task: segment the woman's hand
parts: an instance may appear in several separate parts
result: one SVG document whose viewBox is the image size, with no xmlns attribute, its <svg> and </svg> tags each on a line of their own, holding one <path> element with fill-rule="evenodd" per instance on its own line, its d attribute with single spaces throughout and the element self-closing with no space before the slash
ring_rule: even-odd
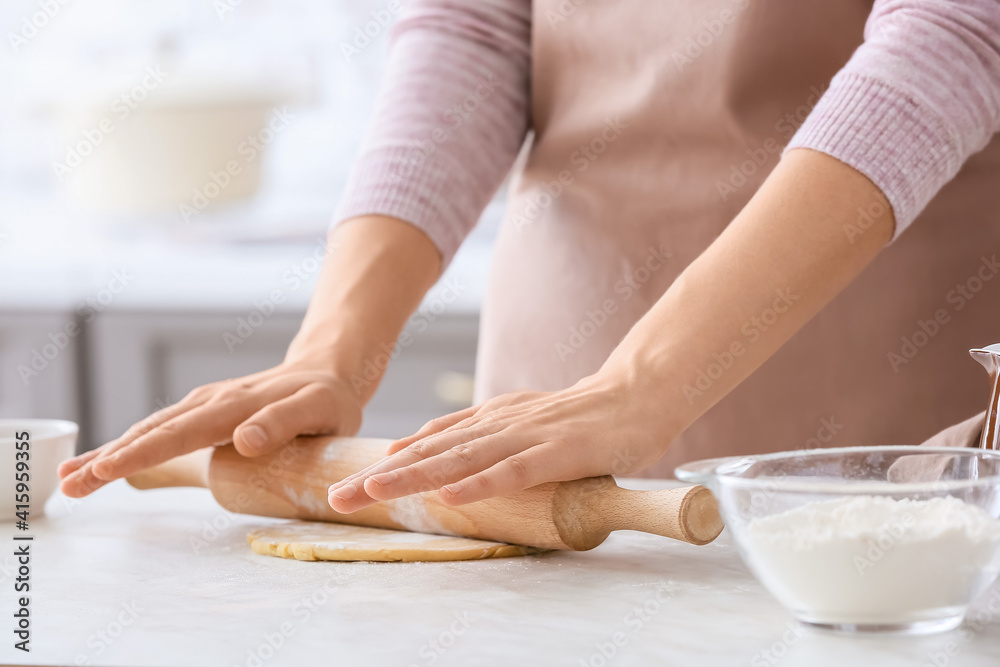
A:
<svg viewBox="0 0 1000 667">
<path fill-rule="evenodd" d="M 274 368 L 248 376 L 198 387 L 179 402 L 156 413 L 129 428 L 121 437 L 98 448 L 66 461 L 59 468 L 62 492 L 71 497 L 83 497 L 110 482 L 204 447 L 232 442 L 241 454 L 252 457 L 267 453 L 289 442 L 298 435 L 319 434 L 353 435 L 361 425 L 362 400 L 349 384 L 328 371 L 316 370 L 302 363 L 286 362 Z"/>
<path fill-rule="evenodd" d="M 546 482 L 569 480 L 612 473 L 623 474 L 648 466 L 662 455 L 673 436 L 664 421 L 655 395 L 640 392 L 620 382 L 599 375 L 586 378 L 570 388 L 555 392 L 517 392 L 500 396 L 485 403 L 429 422 L 414 435 L 393 443 L 387 458 L 330 487 L 329 503 L 337 512 L 354 512 L 377 501 L 388 500 L 419 492 L 438 489 L 443 502 L 454 506 L 514 492 Z"/>
<path fill-rule="evenodd" d="M 245 377 L 199 387 L 175 405 L 163 409 L 135 425 L 117 440 L 61 464 L 62 492 L 72 497 L 85 496 L 107 483 L 201 448 L 232 441 L 241 454 L 254 457 L 270 451 L 303 434 L 354 435 L 360 427 L 362 409 L 376 391 L 384 365 L 374 377 L 367 369 L 396 341 L 405 323 L 440 272 L 440 258 L 435 245 L 421 230 L 401 220 L 380 216 L 355 218 L 331 232 L 322 269 L 301 329 L 290 346 L 285 361 L 277 367 Z"/>
<path fill-rule="evenodd" d="M 885 207 L 863 234 L 855 238 L 844 232 L 871 204 L 884 201 L 882 194 L 866 176 L 822 153 L 797 148 L 786 155 L 744 209 L 712 245 L 687 268 L 619 344 L 598 373 L 565 390 L 549 393 L 514 393 L 432 422 L 411 437 L 393 444 L 390 457 L 331 487 L 329 501 L 334 510 L 350 513 L 374 502 L 437 488 L 444 503 L 455 505 L 509 493 L 547 481 L 560 481 L 608 473 L 628 473 L 655 462 L 676 435 L 682 432 L 773 354 L 877 255 L 893 233 L 895 215 Z M 776 295 L 794 295 L 794 307 L 786 307 L 776 321 L 750 340 L 745 328 L 774 307 Z"/>
</svg>

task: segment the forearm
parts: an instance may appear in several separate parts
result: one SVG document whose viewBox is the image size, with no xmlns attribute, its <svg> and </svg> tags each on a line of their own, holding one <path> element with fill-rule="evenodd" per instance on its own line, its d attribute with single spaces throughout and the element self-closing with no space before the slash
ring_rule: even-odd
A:
<svg viewBox="0 0 1000 667">
<path fill-rule="evenodd" d="M 322 272 L 303 324 L 283 363 L 252 375 L 197 387 L 176 404 L 167 406 L 102 447 L 63 463 L 59 468 L 63 491 L 72 497 L 84 496 L 113 480 L 125 477 L 181 455 L 231 439 L 240 453 L 248 457 L 267 453 L 303 434 L 353 435 L 360 426 L 362 409 L 373 393 L 382 373 L 364 375 L 365 361 L 378 354 L 381 345 L 391 344 L 440 271 L 439 252 L 423 232 L 400 220 L 374 216 L 355 219 L 331 232 Z"/>
<path fill-rule="evenodd" d="M 372 362 L 387 349 L 391 350 L 405 323 L 439 275 L 441 268 L 440 254 L 426 234 L 410 224 L 393 218 L 378 216 L 364 216 L 340 225 L 330 232 L 325 260 L 308 310 L 300 330 L 289 348 L 288 360 L 303 360 L 329 370 L 354 386 L 363 402 L 369 401 L 378 384 L 385 366 Z M 379 372 L 372 378 L 372 367 Z"/>
<path fill-rule="evenodd" d="M 614 351 L 602 370 L 636 389 L 642 400 L 652 400 L 664 407 L 664 428 L 671 437 L 679 434 L 755 370 L 840 291 L 879 253 L 893 233 L 893 214 L 880 192 L 865 176 L 835 159 L 807 149 L 789 152 L 745 208 L 719 238 L 690 265 Z M 870 218 L 858 219 L 861 211 L 866 211 Z"/>
<path fill-rule="evenodd" d="M 289 348 L 288 360 L 306 359 L 332 371 L 353 386 L 365 403 L 374 392 L 386 364 L 378 362 L 393 346 L 407 320 L 477 220 L 515 158 L 526 131 L 530 9 L 528 0 L 501 0 L 465 5 L 436 0 L 421 0 L 408 5 L 395 28 L 389 66 L 371 131 L 359 156 L 337 215 L 342 222 L 332 230 L 326 261 L 300 333 Z"/>
</svg>

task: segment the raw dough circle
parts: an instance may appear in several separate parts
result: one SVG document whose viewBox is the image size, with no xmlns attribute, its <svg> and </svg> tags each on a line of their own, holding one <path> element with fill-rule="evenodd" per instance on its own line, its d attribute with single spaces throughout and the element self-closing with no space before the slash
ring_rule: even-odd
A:
<svg viewBox="0 0 1000 667">
<path fill-rule="evenodd" d="M 461 537 L 453 537 L 322 522 L 289 522 L 264 527 L 250 531 L 246 537 L 253 551 L 259 554 L 308 561 L 445 561 L 521 556 L 539 552 L 535 548 Z"/>
</svg>

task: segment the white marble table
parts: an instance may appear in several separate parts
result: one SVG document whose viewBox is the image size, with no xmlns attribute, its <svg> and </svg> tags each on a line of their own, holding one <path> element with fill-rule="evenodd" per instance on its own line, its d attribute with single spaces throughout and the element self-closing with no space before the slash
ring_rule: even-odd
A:
<svg viewBox="0 0 1000 667">
<path fill-rule="evenodd" d="M 224 513 L 201 489 L 165 489 L 139 493 L 120 482 L 75 505 L 58 496 L 49 503 L 50 518 L 33 521 L 33 650 L 29 656 L 13 649 L 9 628 L 14 600 L 10 548 L 0 550 L 0 615 L 3 621 L 0 663 L 57 665 L 211 666 L 356 665 L 376 666 L 473 665 L 752 665 L 877 665 L 994 666 L 1000 663 L 1000 612 L 982 627 L 922 638 L 852 638 L 797 630 L 786 613 L 747 572 L 726 534 L 709 547 L 695 547 L 644 534 L 618 533 L 592 552 L 548 554 L 529 558 L 451 563 L 313 563 L 289 561 L 253 554 L 245 543 L 246 528 L 269 520 Z M 977 603 L 982 610 L 994 595 L 1000 610 L 1000 585 Z M 12 527 L 4 524 L 0 538 L 10 543 Z"/>
</svg>

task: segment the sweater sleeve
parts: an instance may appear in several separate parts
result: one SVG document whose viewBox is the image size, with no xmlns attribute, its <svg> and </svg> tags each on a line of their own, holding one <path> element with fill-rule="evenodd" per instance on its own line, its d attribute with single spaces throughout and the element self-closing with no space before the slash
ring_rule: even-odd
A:
<svg viewBox="0 0 1000 667">
<path fill-rule="evenodd" d="M 892 205 L 896 221 L 895 239 L 914 219 L 942 187 L 957 174 L 965 159 L 984 148 L 993 134 L 1000 130 L 1000 2 L 996 0 L 876 0 L 865 28 L 865 40 L 842 69 L 785 150 L 804 147 L 827 153 L 865 174 L 880 188 Z"/>
<path fill-rule="evenodd" d="M 410 0 L 404 8 L 392 32 L 388 64 L 370 128 L 354 164 L 334 221 L 339 222 L 361 215 L 378 214 L 404 219 L 426 232 L 439 249 L 446 266 L 508 173 L 524 140 L 528 126 L 531 0 Z"/>
</svg>

